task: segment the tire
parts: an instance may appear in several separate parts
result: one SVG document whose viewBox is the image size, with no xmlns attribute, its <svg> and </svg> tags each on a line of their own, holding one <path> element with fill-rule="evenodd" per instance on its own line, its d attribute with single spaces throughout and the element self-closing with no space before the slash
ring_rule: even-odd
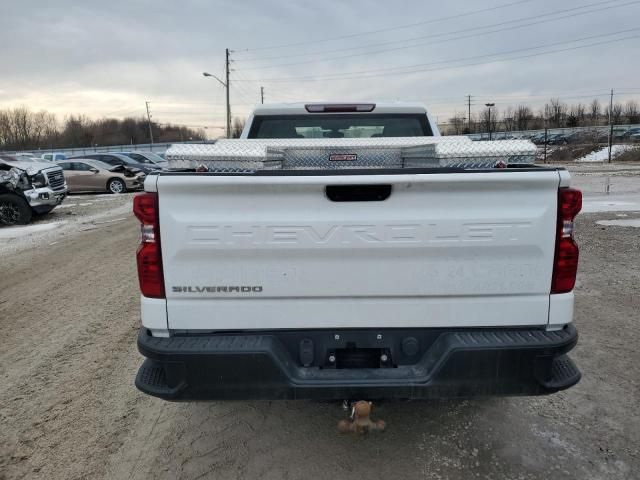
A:
<svg viewBox="0 0 640 480">
<path fill-rule="evenodd" d="M 27 224 L 31 221 L 32 215 L 32 210 L 26 200 L 19 196 L 14 194 L 0 194 L 0 225 L 22 225 Z"/>
<path fill-rule="evenodd" d="M 113 178 L 108 181 L 107 185 L 107 189 L 110 193 L 114 194 L 118 194 L 126 192 L 126 185 L 124 181 L 118 178 Z"/>
</svg>

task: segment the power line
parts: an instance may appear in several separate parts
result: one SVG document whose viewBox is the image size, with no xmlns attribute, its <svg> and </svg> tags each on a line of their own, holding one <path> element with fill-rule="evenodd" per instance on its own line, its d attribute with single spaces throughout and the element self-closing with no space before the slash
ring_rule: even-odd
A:
<svg viewBox="0 0 640 480">
<path fill-rule="evenodd" d="M 436 23 L 449 20 L 461 18 L 478 14 L 497 10 L 525 3 L 529 3 L 534 0 L 519 0 L 519 1 L 502 4 L 496 6 L 438 18 L 407 24 L 350 34 L 314 40 L 285 44 L 243 49 L 245 51 L 261 51 L 274 49 L 287 48 L 320 43 L 374 34 L 419 26 Z"/>
<path fill-rule="evenodd" d="M 250 98 L 254 95 L 252 93 L 246 90 L 242 83 L 238 83 L 236 88 L 240 90 L 239 93 L 240 97 L 245 101 L 247 105 L 254 105 L 258 102 L 256 101 L 251 102 Z M 237 77 L 245 83 L 255 83 L 246 78 L 243 74 L 236 69 L 232 70 L 235 72 Z M 257 83 L 256 86 L 257 88 Z"/>
<path fill-rule="evenodd" d="M 166 122 L 168 123 L 156 123 L 159 125 L 167 127 L 181 127 L 195 129 L 213 129 L 226 130 L 226 126 L 222 125 L 223 126 L 203 125 L 192 125 L 176 123 Z"/>
<path fill-rule="evenodd" d="M 345 72 L 325 75 L 320 77 L 312 76 L 289 77 L 273 78 L 264 78 L 263 81 L 271 81 L 287 79 L 299 79 L 299 80 L 320 78 L 318 79 L 327 79 L 331 77 L 338 77 L 342 78 L 346 75 L 365 74 L 379 72 L 403 70 L 448 63 L 455 63 L 464 61 L 501 55 L 507 55 L 524 51 L 540 49 L 565 44 L 578 42 L 598 38 L 626 33 L 640 29 L 634 28 L 608 33 L 589 36 L 567 41 L 557 42 L 507 51 L 489 54 L 477 55 L 450 60 L 446 60 L 395 67 L 388 67 L 370 70 Z M 250 81 L 256 81 L 254 78 Z M 405 72 L 397 72 L 400 73 L 407 73 Z"/>
<path fill-rule="evenodd" d="M 262 78 L 261 82 L 317 81 L 354 79 L 361 78 L 370 78 L 382 76 L 401 75 L 469 66 L 527 58 L 547 54 L 573 50 L 617 42 L 638 37 L 632 36 L 568 48 L 548 51 L 511 58 L 494 60 L 487 62 L 480 62 L 462 65 L 450 66 L 434 69 L 422 69 L 422 67 L 451 63 L 455 63 L 478 59 L 503 55 L 509 55 L 525 51 L 540 49 L 588 40 L 627 33 L 640 30 L 640 28 L 633 28 L 614 32 L 584 37 L 567 41 L 553 43 L 489 54 L 418 64 L 361 71 L 344 72 L 335 74 L 316 76 Z"/>
<path fill-rule="evenodd" d="M 205 101 L 198 102 L 181 102 L 177 103 L 173 102 L 154 102 L 155 105 L 161 105 L 165 108 L 187 108 L 193 106 L 225 106 L 225 103 L 216 103 Z M 244 103 L 234 102 L 235 104 L 240 105 L 249 105 L 249 103 L 245 104 Z"/>
<path fill-rule="evenodd" d="M 465 39 L 522 28 L 565 19 L 601 11 L 640 3 L 640 1 L 635 1 L 588 10 L 583 12 L 571 13 L 584 8 L 616 2 L 621 0 L 608 0 L 604 2 L 598 2 L 568 9 L 565 9 L 538 15 L 523 17 L 516 19 L 482 26 L 420 36 L 407 39 L 384 42 L 349 48 L 329 51 L 277 57 L 271 58 L 287 58 L 314 55 L 320 53 L 341 52 L 352 50 L 397 44 L 412 41 L 434 38 L 462 33 L 466 34 L 436 41 L 421 42 L 409 45 L 405 45 L 366 52 L 361 52 L 318 59 L 268 65 L 250 66 L 243 69 L 244 71 L 257 70 L 324 62 L 348 58 L 372 55 L 422 46 L 438 44 Z M 516 25 L 512 25 L 502 28 L 469 34 L 469 32 L 511 24 L 549 16 L 553 16 L 553 18 Z M 563 13 L 567 15 L 556 16 Z"/>
<path fill-rule="evenodd" d="M 504 107 L 509 107 L 522 105 L 537 104 L 542 105 L 543 101 L 545 103 L 542 99 L 520 100 L 517 98 L 527 98 L 528 96 L 519 97 L 519 96 L 514 97 L 507 95 L 502 96 L 489 94 L 490 95 L 479 95 L 474 97 L 478 98 L 495 100 L 496 105 L 501 105 Z M 565 101 L 584 98 L 594 99 L 601 98 L 610 98 L 611 92 L 603 89 L 595 91 L 597 93 L 578 95 L 570 95 L 555 93 L 551 93 L 536 95 L 530 95 L 529 97 L 534 96 L 551 98 L 556 97 L 561 101 Z M 455 111 L 453 115 L 449 112 L 445 113 L 439 112 L 438 115 L 443 117 L 456 115 Z M 513 98 L 517 99 L 511 102 L 507 101 L 499 101 L 504 98 Z M 426 105 L 433 105 L 433 102 L 425 101 Z M 436 110 L 429 109 L 430 114 L 434 114 Z M 615 92 L 614 97 L 622 94 L 619 92 Z M 484 103 L 484 100 L 480 100 L 480 103 Z"/>
</svg>

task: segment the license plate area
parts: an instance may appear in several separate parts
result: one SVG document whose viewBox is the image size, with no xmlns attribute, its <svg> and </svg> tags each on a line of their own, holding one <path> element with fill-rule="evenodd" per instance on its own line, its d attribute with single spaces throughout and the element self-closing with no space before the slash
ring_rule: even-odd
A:
<svg viewBox="0 0 640 480">
<path fill-rule="evenodd" d="M 354 345 L 349 344 L 344 348 L 328 349 L 325 359 L 324 368 L 343 369 L 382 368 L 392 368 L 396 366 L 393 362 L 390 348 L 358 348 Z"/>
</svg>

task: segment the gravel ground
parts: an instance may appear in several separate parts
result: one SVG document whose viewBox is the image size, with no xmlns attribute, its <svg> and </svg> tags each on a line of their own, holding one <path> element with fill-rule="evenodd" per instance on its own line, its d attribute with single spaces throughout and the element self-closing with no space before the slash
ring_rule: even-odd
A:
<svg viewBox="0 0 640 480">
<path fill-rule="evenodd" d="M 108 223 L 126 220 L 131 214 L 133 193 L 127 193 L 120 195 L 104 194 L 90 195 L 68 195 L 62 204 L 54 209 L 51 213 L 43 216 L 36 216 L 30 224 L 24 226 L 4 227 L 0 228 L 0 255 L 5 255 L 37 247 L 42 247 L 76 233 L 95 229 L 106 222 Z"/>
<path fill-rule="evenodd" d="M 461 401 L 382 403 L 373 412 L 388 423 L 388 432 L 359 438 L 337 436 L 335 425 L 345 414 L 333 403 L 295 402 L 226 402 L 191 404 L 167 403 L 138 393 L 132 382 L 141 359 L 135 347 L 139 310 L 134 258 L 138 232 L 136 220 L 118 212 L 131 199 L 121 198 L 113 209 L 93 213 L 76 224 L 67 232 L 38 234 L 24 247 L 0 250 L 0 327 L 3 333 L 0 364 L 0 479 L 157 478 L 161 479 L 230 478 L 294 479 L 301 478 L 344 478 L 623 479 L 640 478 L 640 331 L 638 324 L 640 273 L 640 228 L 596 225 L 599 220 L 640 217 L 640 212 L 583 214 L 577 222 L 581 256 L 575 320 L 582 338 L 572 355 L 584 374 L 578 386 L 552 396 L 531 398 L 495 398 Z M 125 216 L 127 220 L 107 222 Z"/>
</svg>

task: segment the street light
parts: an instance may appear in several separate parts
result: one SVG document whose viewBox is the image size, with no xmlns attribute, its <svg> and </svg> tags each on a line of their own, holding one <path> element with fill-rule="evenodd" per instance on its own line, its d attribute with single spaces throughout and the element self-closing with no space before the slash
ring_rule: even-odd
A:
<svg viewBox="0 0 640 480">
<path fill-rule="evenodd" d="M 488 107 L 488 111 L 489 135 L 489 140 L 492 140 L 491 121 L 491 107 L 495 107 L 495 103 L 486 103 L 485 106 Z"/>
<path fill-rule="evenodd" d="M 207 72 L 203 72 L 203 76 L 206 77 L 211 77 L 218 81 L 222 86 L 226 88 L 226 83 L 224 82 L 216 76 Z"/>
<path fill-rule="evenodd" d="M 221 84 L 226 90 L 226 96 L 227 100 L 226 105 L 226 110 L 227 138 L 231 138 L 231 124 L 230 113 L 229 96 L 229 92 L 228 83 L 226 83 L 213 74 L 207 72 L 203 72 L 203 77 L 209 77 L 213 78 Z"/>
</svg>

